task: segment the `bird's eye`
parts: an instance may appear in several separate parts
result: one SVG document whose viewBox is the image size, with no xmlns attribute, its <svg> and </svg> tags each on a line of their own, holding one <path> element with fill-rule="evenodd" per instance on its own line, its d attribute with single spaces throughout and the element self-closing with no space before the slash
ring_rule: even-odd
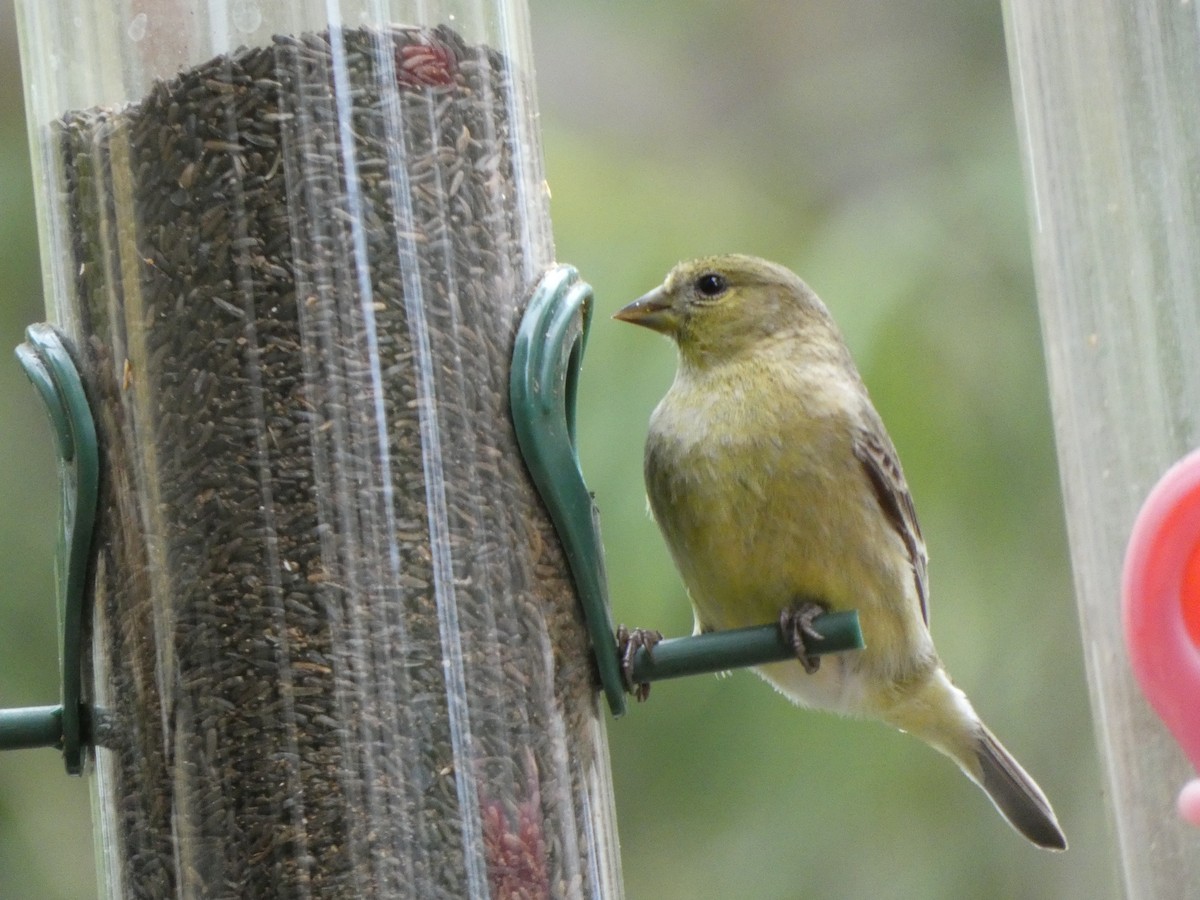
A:
<svg viewBox="0 0 1200 900">
<path fill-rule="evenodd" d="M 728 287 L 728 282 L 722 275 L 712 272 L 700 275 L 695 282 L 695 289 L 702 296 L 711 298 L 716 297 L 725 292 Z"/>
</svg>

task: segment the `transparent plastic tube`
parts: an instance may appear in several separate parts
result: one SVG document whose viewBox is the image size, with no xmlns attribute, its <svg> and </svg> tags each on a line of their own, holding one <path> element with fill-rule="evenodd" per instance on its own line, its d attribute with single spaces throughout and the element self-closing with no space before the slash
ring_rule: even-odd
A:
<svg viewBox="0 0 1200 900">
<path fill-rule="evenodd" d="M 1200 21 L 1192 4 L 1110 0 L 1067 0 L 1059 3 L 1007 0 L 1005 12 L 1014 94 L 1030 196 L 1035 266 L 1062 481 L 1089 682 L 1129 898 L 1194 897 L 1200 884 L 1200 832 L 1175 816 L 1176 794 L 1193 773 L 1179 747 L 1138 690 L 1126 652 L 1121 624 L 1121 569 L 1135 516 L 1154 484 L 1173 463 L 1200 444 L 1200 257 L 1197 253 L 1197 160 L 1200 156 Z"/>
<path fill-rule="evenodd" d="M 561 548 L 519 459 L 506 404 L 509 360 L 523 295 L 553 258 L 522 0 L 459 2 L 18 0 L 49 315 L 74 341 L 96 416 L 103 454 L 101 516 L 84 676 L 93 725 L 98 843 L 108 896 L 537 897 L 621 896 L 606 744 L 588 645 Z"/>
</svg>

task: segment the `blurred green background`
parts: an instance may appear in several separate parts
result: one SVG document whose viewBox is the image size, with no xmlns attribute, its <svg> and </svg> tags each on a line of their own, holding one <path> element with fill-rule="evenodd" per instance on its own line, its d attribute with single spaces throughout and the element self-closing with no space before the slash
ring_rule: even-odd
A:
<svg viewBox="0 0 1200 900">
<path fill-rule="evenodd" d="M 797 710 L 749 673 L 665 683 L 609 730 L 627 894 L 632 898 L 1110 898 L 1120 893 L 1082 666 L 1052 442 L 1000 8 L 993 2 L 817 0 L 799 4 L 705 0 L 530 0 L 541 109 L 558 253 L 596 287 L 599 306 L 585 365 L 579 427 L 585 471 L 601 505 L 616 619 L 682 636 L 692 628 L 687 602 L 645 505 L 641 477 L 642 442 L 647 416 L 673 377 L 673 351 L 661 338 L 609 321 L 608 314 L 654 285 L 678 258 L 733 249 L 773 258 L 794 268 L 821 294 L 840 322 L 902 456 L 932 556 L 933 632 L 955 680 L 1052 798 L 1072 845 L 1064 856 L 1028 848 L 947 760 L 883 726 Z M 51 561 L 58 497 L 48 429 L 15 360 L 0 358 L 0 566 L 0 706 L 50 703 L 56 686 Z M 27 751 L 0 757 L 0 897 L 79 898 L 95 894 L 87 783 L 66 777 L 55 753 Z M 0 345 L 13 347 L 42 312 L 31 182 L 11 0 L 0 0 Z"/>
</svg>

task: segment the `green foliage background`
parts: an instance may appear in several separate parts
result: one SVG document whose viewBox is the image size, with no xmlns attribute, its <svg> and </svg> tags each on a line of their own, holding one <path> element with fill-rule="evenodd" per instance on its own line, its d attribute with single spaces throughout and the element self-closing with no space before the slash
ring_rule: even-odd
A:
<svg viewBox="0 0 1200 900">
<path fill-rule="evenodd" d="M 1115 854 L 1097 761 L 1069 575 L 1032 281 L 1025 206 L 998 3 L 954 0 L 815 0 L 798 5 L 708 0 L 530 0 L 545 146 L 559 259 L 575 264 L 596 289 L 599 307 L 585 364 L 579 425 L 585 471 L 601 505 L 616 618 L 683 635 L 692 627 L 686 600 L 643 501 L 641 447 L 647 417 L 673 375 L 673 352 L 664 341 L 607 319 L 619 306 L 656 284 L 675 260 L 700 253 L 737 250 L 775 258 L 802 273 L 838 317 L 903 458 L 932 553 L 933 633 L 957 682 L 1052 797 L 1072 844 L 1065 856 L 1027 848 L 944 758 L 881 726 L 796 710 L 749 673 L 668 683 L 609 730 L 626 885 L 630 898 L 1103 898 L 1119 896 Z M 51 565 L 57 498 L 48 428 L 16 363 L 0 363 L 0 706 L 50 703 L 56 685 Z M 87 783 L 65 777 L 55 753 L 26 751 L 0 757 L 0 897 L 76 898 L 95 895 Z M 25 325 L 43 318 L 30 175 L 11 0 L 0 0 L 0 343 L 17 345 Z"/>
</svg>

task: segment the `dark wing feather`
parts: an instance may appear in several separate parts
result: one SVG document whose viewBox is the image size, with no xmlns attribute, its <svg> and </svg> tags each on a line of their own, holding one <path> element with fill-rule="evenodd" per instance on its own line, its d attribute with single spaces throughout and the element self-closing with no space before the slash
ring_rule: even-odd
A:
<svg viewBox="0 0 1200 900">
<path fill-rule="evenodd" d="M 880 421 L 876 419 L 875 426 L 859 433 L 854 442 L 854 453 L 861 463 L 873 487 L 884 514 L 900 536 L 909 554 L 924 621 L 929 624 L 927 573 L 927 557 L 914 506 L 895 450 Z"/>
</svg>

